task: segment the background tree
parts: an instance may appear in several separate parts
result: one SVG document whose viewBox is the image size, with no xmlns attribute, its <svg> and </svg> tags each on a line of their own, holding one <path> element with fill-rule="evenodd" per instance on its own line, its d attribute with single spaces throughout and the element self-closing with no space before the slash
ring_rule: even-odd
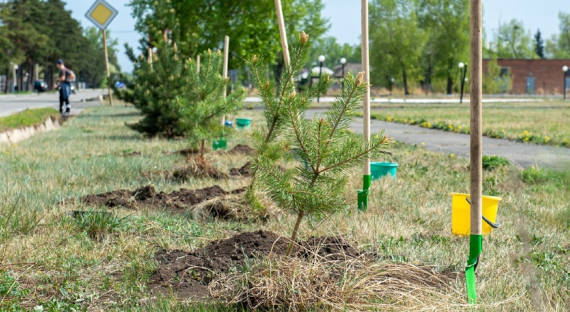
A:
<svg viewBox="0 0 570 312">
<path fill-rule="evenodd" d="M 546 52 L 549 57 L 561 59 L 562 58 L 570 58 L 570 13 L 560 12 L 558 16 L 559 20 L 559 35 L 553 35 L 551 39 L 547 41 L 546 46 Z"/>
<path fill-rule="evenodd" d="M 524 59 L 535 58 L 535 53 L 532 44 L 531 36 L 525 29 L 522 21 L 514 19 L 507 23 L 500 24 L 496 37 L 496 46 L 497 56 L 500 58 L 522 58 Z"/>
<path fill-rule="evenodd" d="M 315 66 L 319 55 L 323 55 L 326 56 L 326 64 L 324 65 L 332 69 L 340 64 L 340 58 L 346 58 L 347 63 L 361 63 L 361 54 L 360 47 L 356 45 L 351 45 L 347 43 L 341 44 L 338 43 L 335 37 L 329 37 L 331 36 L 317 39 L 312 43 L 307 62 L 306 67 L 310 67 Z"/>
<path fill-rule="evenodd" d="M 31 89 L 38 69 L 43 72 L 44 78 L 50 87 L 53 85 L 53 78 L 56 73 L 55 63 L 57 59 L 63 59 L 75 72 L 79 80 L 86 81 L 92 86 L 97 86 L 102 82 L 98 77 L 103 77 L 105 70 L 102 51 L 90 43 L 88 38 L 84 34 L 79 22 L 72 18 L 71 13 L 65 9 L 65 3 L 60 0 L 29 0 L 25 1 L 11 1 L 0 4 L 0 17 L 5 25 L 0 28 L 0 43 L 5 49 L 0 61 L 3 69 L 7 69 L 10 63 L 19 65 L 19 78 L 17 83 L 21 91 L 24 84 L 24 78 L 27 74 L 27 87 Z M 110 50 L 110 60 L 116 60 L 116 50 Z"/>
<path fill-rule="evenodd" d="M 433 78 L 444 79 L 446 87 L 445 88 L 447 94 L 451 94 L 453 90 L 453 80 L 459 73 L 458 62 L 468 62 L 469 56 L 469 0 L 419 0 L 419 11 L 420 25 L 429 35 L 429 39 L 426 45 L 424 58 L 425 70 L 425 80 L 431 82 Z"/>
<path fill-rule="evenodd" d="M 165 29 L 173 29 L 172 38 L 178 45 L 183 56 L 192 57 L 201 51 L 211 48 L 222 48 L 224 34 L 231 38 L 229 68 L 239 68 L 253 55 L 263 55 L 270 64 L 278 64 L 280 69 L 282 65 L 282 58 L 280 54 L 279 33 L 275 15 L 274 1 L 243 0 L 237 1 L 215 0 L 181 0 L 177 1 L 131 0 L 130 5 L 133 9 L 133 15 L 136 20 L 136 29 L 143 34 L 150 35 L 151 46 L 160 40 Z M 284 0 L 282 6 L 290 41 L 302 30 L 309 34 L 313 38 L 318 39 L 328 28 L 328 21 L 321 16 L 323 5 L 322 0 Z"/>
<path fill-rule="evenodd" d="M 545 59 L 544 42 L 542 35 L 539 29 L 538 29 L 534 36 L 534 50 L 537 56 L 542 59 Z"/>
<path fill-rule="evenodd" d="M 422 79 L 422 65 L 421 60 L 425 45 L 428 39 L 426 31 L 420 28 L 417 15 L 418 1 L 386 0 L 375 0 L 370 4 L 371 56 L 371 81 L 379 85 L 391 86 L 393 79 L 401 81 L 406 95 L 410 94 L 409 85 Z"/>
</svg>

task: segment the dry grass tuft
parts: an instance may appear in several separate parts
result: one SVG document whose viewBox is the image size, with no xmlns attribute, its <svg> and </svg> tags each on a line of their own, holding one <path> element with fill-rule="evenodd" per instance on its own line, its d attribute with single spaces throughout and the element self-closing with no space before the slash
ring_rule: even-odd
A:
<svg viewBox="0 0 570 312">
<path fill-rule="evenodd" d="M 456 273 L 439 273 L 429 266 L 400 263 L 380 263 L 361 257 L 340 261 L 328 261 L 321 257 L 314 257 L 308 260 L 300 258 L 274 258 L 253 264 L 248 272 L 232 273 L 219 277 L 210 284 L 210 291 L 213 297 L 223 300 L 230 304 L 242 304 L 251 309 L 275 309 L 291 311 L 302 311 L 308 309 L 366 311 L 377 309 L 420 310 L 445 310 L 463 305 L 463 292 L 455 287 L 460 276 Z"/>
</svg>

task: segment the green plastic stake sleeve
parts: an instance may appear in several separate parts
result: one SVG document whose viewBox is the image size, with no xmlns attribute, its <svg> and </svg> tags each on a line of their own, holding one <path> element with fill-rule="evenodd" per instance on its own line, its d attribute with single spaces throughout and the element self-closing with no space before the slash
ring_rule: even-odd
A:
<svg viewBox="0 0 570 312">
<path fill-rule="evenodd" d="M 362 190 L 358 190 L 358 210 L 361 211 L 365 211 L 367 210 L 368 200 L 369 190 L 371 183 L 371 175 L 364 175 L 363 178 L 363 188 Z"/>
<path fill-rule="evenodd" d="M 467 291 L 468 303 L 473 304 L 477 304 L 476 278 L 475 274 L 475 270 L 477 266 L 479 257 L 482 252 L 482 235 L 470 235 L 470 249 L 469 256 L 467 264 L 465 271 L 466 285 Z"/>
</svg>

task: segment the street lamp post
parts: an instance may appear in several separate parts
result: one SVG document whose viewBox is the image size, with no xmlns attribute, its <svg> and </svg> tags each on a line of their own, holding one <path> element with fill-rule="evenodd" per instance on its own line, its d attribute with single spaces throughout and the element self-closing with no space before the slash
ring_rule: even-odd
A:
<svg viewBox="0 0 570 312">
<path fill-rule="evenodd" d="M 345 72 L 346 58 L 342 57 L 340 60 L 342 75 L 341 80 L 342 78 L 342 92 L 344 95 L 344 82 Z"/>
<path fill-rule="evenodd" d="M 567 85 L 566 81 L 567 76 L 570 76 L 570 73 L 569 68 L 567 65 L 563 65 L 562 68 L 563 74 L 563 97 L 565 101 L 566 99 L 566 93 Z"/>
<path fill-rule="evenodd" d="M 460 98 L 460 102 L 461 104 L 463 100 L 464 88 L 466 78 L 467 64 L 460 62 L 458 65 L 461 71 L 461 85 Z"/>
<path fill-rule="evenodd" d="M 322 70 L 325 59 L 325 57 L 324 55 L 320 55 L 318 58 L 319 64 L 319 87 L 320 85 L 322 73 Z M 320 101 L 320 92 L 316 93 L 318 94 L 317 102 L 319 103 Z"/>
</svg>

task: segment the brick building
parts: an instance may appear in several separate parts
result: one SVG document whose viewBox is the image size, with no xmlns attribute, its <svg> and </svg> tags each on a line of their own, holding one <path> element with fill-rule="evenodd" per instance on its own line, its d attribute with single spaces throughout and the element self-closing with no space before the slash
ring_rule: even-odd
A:
<svg viewBox="0 0 570 312">
<path fill-rule="evenodd" d="M 566 81 L 567 92 L 570 92 L 570 70 L 566 73 L 566 78 L 562 69 L 563 65 L 570 66 L 570 59 L 498 59 L 497 62 L 500 67 L 502 67 L 502 72 L 509 70 L 512 76 L 512 88 L 511 93 L 516 94 L 563 94 L 564 77 Z M 488 60 L 487 58 L 483 62 L 483 68 L 486 69 Z"/>
</svg>

